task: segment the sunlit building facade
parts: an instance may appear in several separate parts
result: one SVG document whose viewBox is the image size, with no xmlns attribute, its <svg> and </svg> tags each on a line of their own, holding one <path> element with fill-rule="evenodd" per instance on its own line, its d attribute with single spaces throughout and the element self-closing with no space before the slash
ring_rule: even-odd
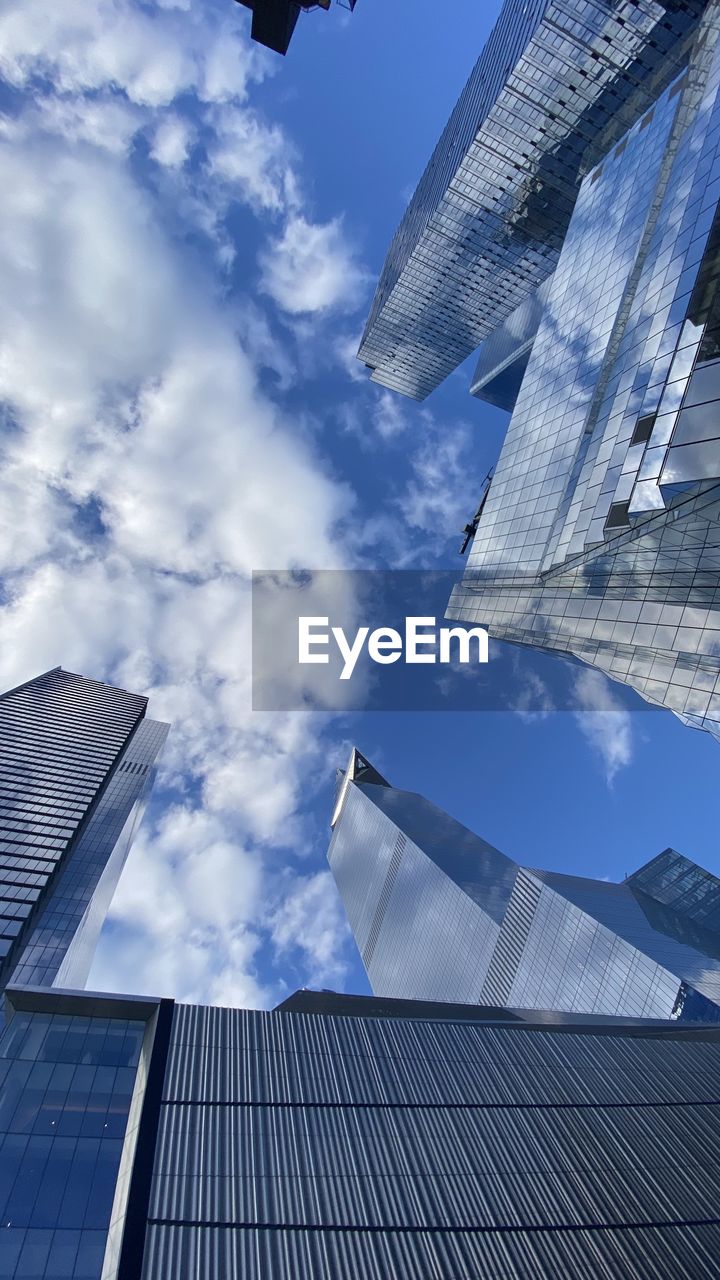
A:
<svg viewBox="0 0 720 1280">
<path fill-rule="evenodd" d="M 0 696 L 0 990 L 7 983 L 84 987 L 99 932 L 154 780 L 156 761 L 169 727 L 146 717 L 146 698 L 69 672 L 58 667 Z"/>
<path fill-rule="evenodd" d="M 425 170 L 388 251 L 358 355 L 371 370 L 373 380 L 420 401 L 504 322 L 555 271 L 583 176 L 615 145 L 686 65 L 702 28 L 708 0 L 507 0 Z"/>
<path fill-rule="evenodd" d="M 577 657 L 697 726 L 720 734 L 720 213 L 720 12 L 716 3 L 611 3 L 607 0 L 523 3 L 508 0 L 407 211 L 385 264 L 360 353 L 383 384 L 421 399 L 481 343 L 472 392 L 513 415 L 490 487 L 476 518 L 465 577 L 450 600 L 449 618 L 486 626 L 493 637 Z"/>
<path fill-rule="evenodd" d="M 645 699 L 672 709 L 688 723 L 720 733 L 720 294 L 720 220 L 717 209 L 720 186 L 720 64 L 714 26 L 689 67 L 584 179 L 556 270 L 533 307 L 526 302 L 482 347 L 473 390 L 513 411 L 507 435 L 477 527 L 464 580 L 452 595 L 449 617 L 485 624 L 494 637 L 569 654 L 634 687 Z"/>
<path fill-rule="evenodd" d="M 421 796 L 391 787 L 355 749 L 338 787 L 328 859 L 373 990 L 379 996 L 643 1018 L 720 1022 L 720 880 L 670 848 L 619 884 L 521 866 Z"/>
</svg>

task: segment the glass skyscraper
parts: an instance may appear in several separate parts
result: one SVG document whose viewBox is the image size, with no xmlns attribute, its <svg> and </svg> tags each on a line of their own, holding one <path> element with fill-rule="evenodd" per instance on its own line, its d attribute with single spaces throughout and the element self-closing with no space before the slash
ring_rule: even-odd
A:
<svg viewBox="0 0 720 1280">
<path fill-rule="evenodd" d="M 374 992 L 385 997 L 685 1021 L 720 1021 L 720 880 L 670 848 L 619 884 L 520 866 L 419 795 L 393 788 L 354 750 L 339 784 L 328 859 Z"/>
<path fill-rule="evenodd" d="M 66 671 L 58 667 L 0 696 L 0 989 L 10 981 L 30 985 L 84 987 L 100 928 L 154 780 L 156 760 L 170 727 L 146 718 L 147 699 Z"/>
<path fill-rule="evenodd" d="M 478 516 L 465 577 L 451 598 L 448 617 L 488 627 L 491 636 L 578 657 L 697 726 L 720 733 L 720 243 L 720 21 L 716 4 L 518 3 L 508 1 L 423 178 L 388 255 L 360 353 L 385 385 L 421 398 L 481 342 L 472 391 L 513 414 L 494 476 Z"/>
<path fill-rule="evenodd" d="M 704 36 L 703 13 L 715 9 L 701 0 L 506 0 L 496 25 L 458 101 L 390 246 L 358 354 L 371 369 L 374 381 L 422 400 L 515 310 L 555 270 L 583 175 L 641 118 L 689 58 L 693 42 Z"/>
</svg>

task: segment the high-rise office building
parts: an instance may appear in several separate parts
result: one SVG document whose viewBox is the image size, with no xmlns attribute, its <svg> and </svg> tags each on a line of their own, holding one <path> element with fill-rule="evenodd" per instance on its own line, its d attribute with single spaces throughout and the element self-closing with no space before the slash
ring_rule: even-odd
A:
<svg viewBox="0 0 720 1280">
<path fill-rule="evenodd" d="M 576 656 L 696 725 L 720 734 L 720 225 L 720 10 L 717 3 L 518 3 L 508 0 L 389 252 L 361 352 L 385 384 L 421 397 L 482 340 L 473 386 L 475 394 L 513 413 L 501 455 L 475 520 L 467 573 L 451 597 L 449 618 L 486 625 L 493 637 Z"/>
<path fill-rule="evenodd" d="M 355 750 L 338 786 L 328 860 L 373 990 L 377 996 L 684 1021 L 720 1021 L 720 880 L 669 848 L 619 884 L 536 869 L 518 864 L 419 795 L 394 788 Z"/>
<path fill-rule="evenodd" d="M 273 1012 L 209 1008 L 155 1001 L 9 988 L 6 1029 L 0 1037 L 0 1272 L 9 1280 L 170 1280 L 357 1280 L 416 1280 L 420 1276 L 539 1278 L 558 1280 L 700 1280 L 718 1275 L 720 1179 L 720 1028 L 561 1015 L 534 1017 L 500 1009 L 298 993 Z"/>
<path fill-rule="evenodd" d="M 86 981 L 97 937 L 153 783 L 156 761 L 169 727 L 146 718 L 147 699 L 68 672 L 58 667 L 0 696 L 0 989 L 8 982 L 81 988 Z"/>
<path fill-rule="evenodd" d="M 551 275 L 556 267 L 583 174 L 641 117 L 687 61 L 708 4 L 703 0 L 507 0 L 447 124 L 390 246 L 358 354 L 372 370 L 373 380 L 417 399 L 423 399 Z"/>
</svg>

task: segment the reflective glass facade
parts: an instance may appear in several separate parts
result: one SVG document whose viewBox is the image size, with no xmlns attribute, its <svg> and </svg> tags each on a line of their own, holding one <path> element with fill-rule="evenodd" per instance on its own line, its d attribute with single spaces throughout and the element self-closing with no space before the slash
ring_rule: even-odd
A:
<svg viewBox="0 0 720 1280">
<path fill-rule="evenodd" d="M 686 62 L 706 7 L 705 0 L 508 0 L 442 135 L 390 247 L 358 355 L 372 370 L 372 379 L 419 400 L 423 398 L 502 323 L 555 269 L 583 175 L 647 110 Z"/>
<path fill-rule="evenodd" d="M 472 833 L 422 797 L 364 779 L 355 751 L 339 788 L 343 803 L 337 808 L 328 859 L 374 991 L 381 996 L 644 1018 L 720 1021 L 720 880 L 669 849 L 620 885 L 522 867 Z"/>
<path fill-rule="evenodd" d="M 554 273 L 525 333 L 520 311 L 482 347 L 475 386 L 481 396 L 504 352 L 508 367 L 523 354 L 509 344 L 507 327 L 525 337 L 525 366 L 511 391 L 512 418 L 470 553 L 466 575 L 450 601 L 449 617 L 487 626 L 492 636 L 574 655 L 635 688 L 645 699 L 672 709 L 688 723 L 720 734 L 720 432 L 717 409 L 720 398 L 720 81 L 719 22 L 716 6 L 709 6 L 694 40 L 686 67 L 584 177 Z"/>
<path fill-rule="evenodd" d="M 4 746 L 0 763 L 0 987 L 10 980 L 27 984 L 84 986 L 97 936 L 154 777 L 154 764 L 169 727 L 145 718 L 146 699 L 57 668 L 0 697 L 0 736 Z"/>
<path fill-rule="evenodd" d="M 78 1280 L 100 1280 L 125 1132 L 146 1025 L 145 1021 L 124 1016 L 97 1016 L 89 999 L 82 1014 L 16 1009 L 0 1037 L 0 1276 L 28 1280 L 55 1280 L 70 1276 Z"/>
</svg>

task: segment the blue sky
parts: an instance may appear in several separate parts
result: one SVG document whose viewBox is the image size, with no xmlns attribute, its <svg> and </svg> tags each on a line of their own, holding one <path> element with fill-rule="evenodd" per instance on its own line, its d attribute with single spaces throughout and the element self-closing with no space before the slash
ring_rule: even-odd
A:
<svg viewBox="0 0 720 1280">
<path fill-rule="evenodd" d="M 355 742 L 392 782 L 423 793 L 509 854 L 531 865 L 618 878 L 669 844 L 718 872 L 715 832 L 718 746 L 664 712 L 630 712 L 608 685 L 605 715 L 592 715 L 580 689 L 575 713 L 368 713 L 335 718 L 251 713 L 249 696 L 249 573 L 258 568 L 456 567 L 459 534 L 503 438 L 505 416 L 469 397 L 467 365 L 420 407 L 371 385 L 353 356 L 390 238 L 500 6 L 453 0 L 452 13 L 432 0 L 360 0 L 352 19 L 337 8 L 302 18 L 286 60 L 249 45 L 249 12 L 227 0 L 85 1 L 8 0 L 0 17 L 2 96 L 0 250 L 0 396 L 5 407 L 0 537 L 4 592 L 0 623 L 0 676 L 7 687 L 57 664 L 149 694 L 151 714 L 174 722 L 159 787 L 122 879 L 91 977 L 91 985 L 224 1003 L 269 1005 L 300 984 L 364 990 L 365 983 L 325 861 L 334 770 Z"/>
</svg>

